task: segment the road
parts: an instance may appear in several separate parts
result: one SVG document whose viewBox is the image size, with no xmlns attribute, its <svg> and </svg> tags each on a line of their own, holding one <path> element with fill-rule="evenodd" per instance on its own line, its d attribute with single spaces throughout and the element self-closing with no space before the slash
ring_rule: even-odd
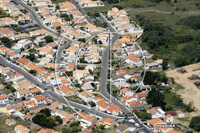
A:
<svg viewBox="0 0 200 133">
<path fill-rule="evenodd" d="M 23 2 L 19 0 L 13 0 L 16 2 L 22 7 L 28 11 L 31 17 L 41 28 L 46 30 L 51 33 L 52 33 L 57 36 L 62 37 L 64 37 L 66 40 L 67 41 L 65 45 L 64 45 L 58 49 L 58 55 L 56 56 L 57 60 L 56 64 L 57 63 L 61 63 L 62 54 L 64 49 L 72 44 L 72 40 L 68 38 L 65 36 L 64 36 L 49 28 L 44 24 L 39 16 L 32 7 L 31 7 L 27 5 Z"/>
</svg>

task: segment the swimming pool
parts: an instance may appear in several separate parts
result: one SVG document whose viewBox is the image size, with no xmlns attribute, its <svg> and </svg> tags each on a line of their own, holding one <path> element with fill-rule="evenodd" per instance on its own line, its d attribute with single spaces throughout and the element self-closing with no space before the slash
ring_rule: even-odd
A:
<svg viewBox="0 0 200 133">
<path fill-rule="evenodd" d="M 13 46 L 12 49 L 16 49 L 16 50 L 20 49 L 20 48 Z"/>
<path fill-rule="evenodd" d="M 20 114 L 16 114 L 21 117 L 23 116 L 23 115 L 19 113 Z"/>
</svg>

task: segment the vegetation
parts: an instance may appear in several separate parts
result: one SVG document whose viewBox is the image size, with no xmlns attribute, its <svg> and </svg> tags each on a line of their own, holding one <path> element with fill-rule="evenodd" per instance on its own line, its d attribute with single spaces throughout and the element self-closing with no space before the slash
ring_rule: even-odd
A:
<svg viewBox="0 0 200 133">
<path fill-rule="evenodd" d="M 142 121 L 147 120 L 151 118 L 151 114 L 149 112 L 148 114 L 146 110 L 139 110 L 141 111 L 137 111 L 133 112 L 137 115 L 137 117 L 142 119 Z"/>
<path fill-rule="evenodd" d="M 60 17 L 64 19 L 66 21 L 71 21 L 72 20 L 72 16 L 65 14 L 60 14 Z M 57 6 L 56 5 L 56 7 L 57 7 Z"/>
<path fill-rule="evenodd" d="M 12 92 L 12 93 L 16 91 L 16 90 L 13 86 L 12 88 L 13 83 L 12 82 L 8 82 L 6 86 L 5 85 L 4 90 L 9 90 L 7 91 L 3 91 L 6 92 Z"/>
<path fill-rule="evenodd" d="M 9 17 L 11 15 L 7 13 L 1 9 L 0 10 L 0 18 Z"/>
<path fill-rule="evenodd" d="M 200 29 L 200 16 L 192 16 L 185 18 L 181 19 L 176 23 L 179 25 L 183 25 L 191 27 L 191 28 L 196 30 L 199 29 Z M 200 5 L 199 2 L 198 5 Z"/>
<path fill-rule="evenodd" d="M 199 132 L 200 132 L 200 116 L 196 116 L 192 118 L 190 122 L 189 127 L 194 129 Z"/>
<path fill-rule="evenodd" d="M 5 47 L 11 48 L 12 44 L 11 46 L 11 40 L 10 39 L 6 37 L 2 37 L 1 39 L 0 37 L 0 41 L 4 44 Z"/>
<path fill-rule="evenodd" d="M 47 43 L 53 42 L 54 41 L 52 36 L 45 36 L 44 39 L 45 39 Z"/>
</svg>

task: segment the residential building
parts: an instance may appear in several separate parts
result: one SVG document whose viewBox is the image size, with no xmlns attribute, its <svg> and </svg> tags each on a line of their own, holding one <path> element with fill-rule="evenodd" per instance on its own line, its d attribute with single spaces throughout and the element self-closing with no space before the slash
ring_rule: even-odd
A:
<svg viewBox="0 0 200 133">
<path fill-rule="evenodd" d="M 30 130 L 26 127 L 22 125 L 19 125 L 15 126 L 15 129 L 16 133 L 29 133 Z"/>
<path fill-rule="evenodd" d="M 124 88 L 120 90 L 120 94 L 123 96 L 132 96 L 133 94 L 133 93 L 130 89 L 126 88 Z"/>
<path fill-rule="evenodd" d="M 130 126 L 123 124 L 121 124 L 117 126 L 116 129 L 117 132 L 120 133 L 133 132 L 135 129 L 135 127 L 128 127 Z"/>
<path fill-rule="evenodd" d="M 78 94 L 78 92 L 68 86 L 61 86 L 60 89 L 61 94 L 65 96 L 69 96 Z"/>
<path fill-rule="evenodd" d="M 168 123 L 172 123 L 173 121 L 173 116 L 171 114 L 167 114 L 164 118 L 164 120 Z"/>
<path fill-rule="evenodd" d="M 7 125 L 11 126 L 16 124 L 16 121 L 13 119 L 6 119 L 5 122 Z"/>
<path fill-rule="evenodd" d="M 111 128 L 112 126 L 117 125 L 117 122 L 113 119 L 109 118 L 105 118 L 105 119 L 100 120 L 98 124 L 100 125 L 104 125 L 104 128 L 108 129 L 106 128 Z"/>
<path fill-rule="evenodd" d="M 92 93 L 84 91 L 83 91 L 79 93 L 78 97 L 84 101 L 84 102 L 88 102 L 92 101 L 92 100 L 94 96 Z"/>
<path fill-rule="evenodd" d="M 4 104 L 9 101 L 9 99 L 7 95 L 3 94 L 4 95 L 0 95 L 0 104 Z"/>
<path fill-rule="evenodd" d="M 144 109 L 144 108 L 143 104 L 138 101 L 131 101 L 130 103 L 130 107 L 134 109 L 135 110 L 137 110 Z"/>
<path fill-rule="evenodd" d="M 152 107 L 152 108 L 147 110 L 147 112 L 151 114 L 151 117 L 152 119 L 157 118 L 163 118 L 165 116 L 165 112 L 159 107 Z"/>
</svg>

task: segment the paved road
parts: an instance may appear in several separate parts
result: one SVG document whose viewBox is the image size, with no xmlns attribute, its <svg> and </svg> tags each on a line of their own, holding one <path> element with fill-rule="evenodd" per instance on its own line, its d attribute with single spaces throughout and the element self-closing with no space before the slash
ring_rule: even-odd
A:
<svg viewBox="0 0 200 133">
<path fill-rule="evenodd" d="M 46 30 L 52 33 L 57 36 L 62 37 L 64 37 L 66 40 L 67 41 L 65 45 L 64 45 L 58 49 L 58 53 L 56 57 L 57 59 L 57 63 L 61 63 L 62 53 L 63 55 L 63 50 L 67 47 L 72 44 L 72 40 L 64 36 L 49 28 L 43 23 L 39 15 L 37 14 L 33 8 L 27 5 L 23 2 L 19 0 L 13 0 L 16 2 L 22 7 L 27 10 L 30 14 L 31 17 L 41 28 Z"/>
</svg>

